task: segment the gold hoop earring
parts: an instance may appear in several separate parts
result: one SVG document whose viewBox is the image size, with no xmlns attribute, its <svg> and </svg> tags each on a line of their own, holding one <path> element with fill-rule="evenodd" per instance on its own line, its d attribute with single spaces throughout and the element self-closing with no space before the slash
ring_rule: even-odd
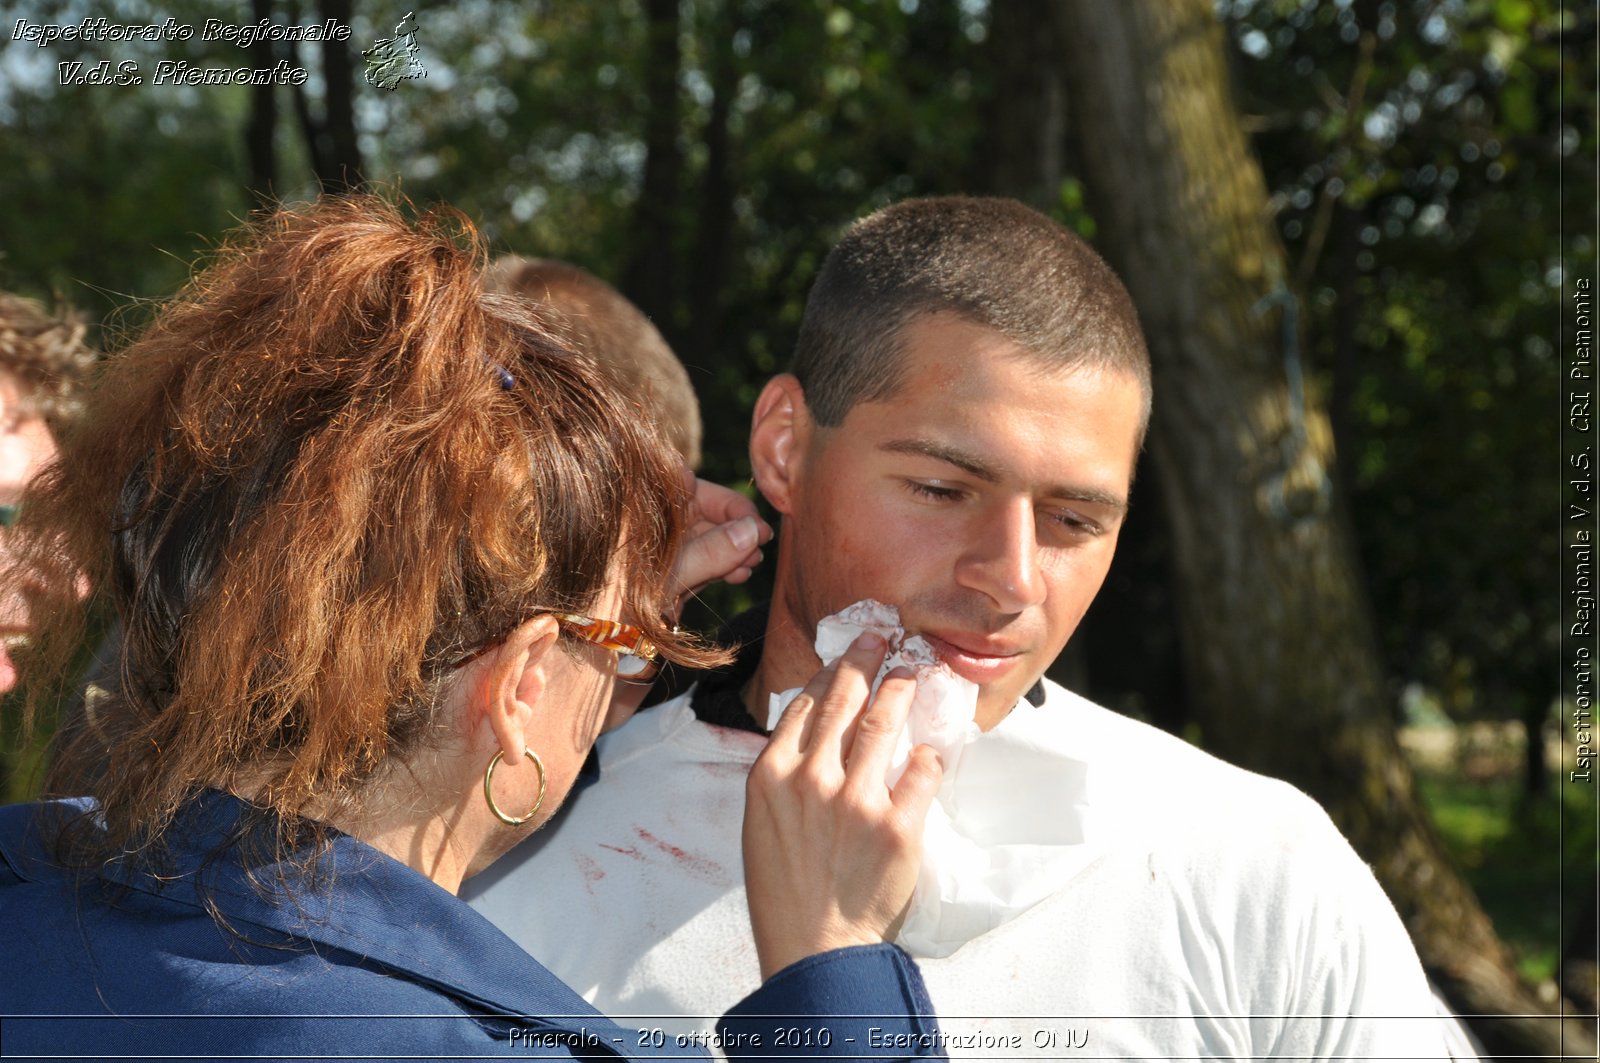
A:
<svg viewBox="0 0 1600 1063">
<path fill-rule="evenodd" d="M 496 818 L 506 825 L 515 827 L 524 824 L 536 814 L 542 805 L 546 790 L 546 775 L 544 766 L 539 756 L 530 749 L 525 749 L 525 757 L 533 763 L 539 775 L 538 795 L 532 807 L 522 817 L 514 817 L 507 814 L 497 805 L 492 790 L 492 779 L 495 768 L 502 761 L 502 751 L 497 751 L 489 763 L 484 776 L 484 795 L 489 808 Z"/>
</svg>

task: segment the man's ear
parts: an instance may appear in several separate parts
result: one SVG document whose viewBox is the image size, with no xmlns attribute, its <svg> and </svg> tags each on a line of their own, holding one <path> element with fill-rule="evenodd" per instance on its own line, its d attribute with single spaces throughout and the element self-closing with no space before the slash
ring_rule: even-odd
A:
<svg viewBox="0 0 1600 1063">
<path fill-rule="evenodd" d="M 547 664 L 556 644 L 560 629 L 554 617 L 544 614 L 525 621 L 515 629 L 487 659 L 475 684 L 473 704 L 484 712 L 497 745 L 508 761 L 519 764 L 527 747 L 535 712 L 544 691 L 547 678 Z"/>
<path fill-rule="evenodd" d="M 793 374 L 782 374 L 768 381 L 758 398 L 753 416 L 749 447 L 754 482 L 768 502 L 781 514 L 790 514 L 813 430 L 813 425 L 802 386 Z"/>
</svg>

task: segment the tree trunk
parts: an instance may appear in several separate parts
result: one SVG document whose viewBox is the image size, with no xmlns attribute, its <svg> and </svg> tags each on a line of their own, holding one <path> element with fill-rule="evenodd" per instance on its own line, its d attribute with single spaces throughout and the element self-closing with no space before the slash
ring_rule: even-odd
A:
<svg viewBox="0 0 1600 1063">
<path fill-rule="evenodd" d="M 985 108 L 981 146 L 975 157 L 974 186 L 1017 198 L 1047 212 L 1059 205 L 1063 178 L 1067 102 L 1061 72 L 1055 62 L 1056 49 L 1048 34 L 1040 32 L 1036 9 L 1019 4 L 1000 3 L 993 6 L 986 49 L 988 67 L 995 84 L 995 92 Z"/>
<path fill-rule="evenodd" d="M 1356 326 L 1361 317 L 1358 265 L 1360 218 L 1356 211 L 1340 203 L 1335 209 L 1335 275 L 1337 310 L 1333 322 L 1330 409 L 1330 420 L 1336 455 L 1354 455 L 1360 442 L 1353 411 L 1354 397 L 1360 370 Z M 1337 467 L 1338 475 L 1337 485 L 1343 497 L 1349 497 L 1350 479 L 1348 463 L 1340 462 Z"/>
<path fill-rule="evenodd" d="M 292 86 L 291 97 L 296 120 L 300 128 L 313 174 L 321 181 L 321 177 L 328 169 L 325 148 L 325 140 L 321 126 L 312 111 L 308 93 L 303 82 Z M 298 24 L 300 20 L 300 0 L 287 0 L 287 20 L 289 24 Z M 292 57 L 299 60 L 300 42 L 289 42 L 288 47 Z"/>
<path fill-rule="evenodd" d="M 337 193 L 351 191 L 362 183 L 362 162 L 355 128 L 353 103 L 355 68 L 350 42 L 331 38 L 322 42 L 322 65 L 325 84 L 324 115 L 320 130 L 325 138 L 323 157 L 325 169 L 317 174 L 324 190 Z M 322 20 L 336 20 L 347 27 L 352 21 L 353 0 L 322 0 L 319 6 Z"/>
<path fill-rule="evenodd" d="M 269 82 L 251 88 L 251 109 L 245 136 L 250 171 L 248 190 L 259 201 L 265 201 L 273 197 L 276 175 L 274 140 L 276 125 L 276 87 Z M 255 42 L 249 50 L 253 69 L 269 70 L 275 62 L 273 42 L 264 38 Z M 255 23 L 272 18 L 272 0 L 251 0 L 251 18 Z"/>
<path fill-rule="evenodd" d="M 1548 707 L 1542 703 L 1543 699 L 1528 697 L 1523 699 L 1523 707 L 1519 718 L 1526 738 L 1523 761 L 1523 799 L 1528 802 L 1548 797 L 1550 790 L 1549 779 L 1550 771 L 1546 763 L 1545 750 L 1545 726 L 1548 716 Z"/>
<path fill-rule="evenodd" d="M 362 183 L 362 166 L 354 122 L 354 65 L 349 42 L 331 40 L 322 42 L 321 48 L 325 90 L 321 119 L 313 113 L 308 94 L 303 84 L 294 85 L 292 99 L 314 175 L 325 193 L 338 194 L 354 190 Z M 352 0 L 320 0 L 315 10 L 319 19 L 337 19 L 348 26 L 352 13 Z M 291 0 L 289 12 L 290 22 L 298 22 L 299 4 Z M 290 44 L 291 50 L 298 50 L 299 44 Z"/>
<path fill-rule="evenodd" d="M 647 103 L 645 136 L 646 154 L 640 193 L 631 230 L 634 239 L 622 285 L 627 295 L 649 316 L 676 350 L 684 343 L 674 315 L 675 236 L 674 215 L 682 169 L 678 82 L 681 59 L 679 41 L 679 0 L 646 0 L 647 34 L 645 77 Z"/>
<path fill-rule="evenodd" d="M 1433 980 L 1460 1013 L 1535 1016 L 1549 1011 L 1521 981 L 1479 904 L 1446 857 L 1419 802 L 1396 736 L 1372 631 L 1335 492 L 1326 491 L 1333 459 L 1328 419 L 1316 403 L 1293 393 L 1285 354 L 1304 347 L 1280 316 L 1292 308 L 1283 249 L 1264 210 L 1268 198 L 1260 166 L 1250 152 L 1229 93 L 1222 33 L 1210 0 L 1124 0 L 1118 4 L 1055 0 L 1056 30 L 1074 120 L 1071 131 L 1104 253 L 1127 281 L 1145 325 L 1155 365 L 1157 399 L 1149 446 L 1170 521 L 1186 672 L 1204 746 L 1237 764 L 1288 779 L 1321 801 L 1374 870 L 1401 911 Z M 1557 1055 L 1561 1048 L 1562 1019 L 1531 1017 L 1475 1020 L 1473 1029 L 1491 1053 Z M 1591 1036 L 1573 1021 L 1566 1032 L 1573 1045 Z M 1276 297 L 1279 310 L 1258 312 L 1266 297 Z"/>
<path fill-rule="evenodd" d="M 706 161 L 688 291 L 689 343 L 679 356 L 698 359 L 701 365 L 712 359 L 722 333 L 723 296 L 732 244 L 736 187 L 733 175 L 731 116 L 733 101 L 738 91 L 740 70 L 734 42 L 743 25 L 741 0 L 724 0 L 714 36 L 707 43 L 713 51 L 710 80 L 712 99 L 704 134 Z"/>
</svg>

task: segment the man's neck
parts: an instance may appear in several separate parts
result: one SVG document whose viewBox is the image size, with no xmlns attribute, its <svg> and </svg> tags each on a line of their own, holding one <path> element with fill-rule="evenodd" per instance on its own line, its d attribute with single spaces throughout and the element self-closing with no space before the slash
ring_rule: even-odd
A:
<svg viewBox="0 0 1600 1063">
<path fill-rule="evenodd" d="M 803 630 L 782 605 L 781 597 L 775 596 L 770 607 L 765 636 L 762 644 L 760 663 L 740 693 L 747 713 L 765 731 L 770 694 L 805 685 L 822 666 L 814 650 L 812 632 Z"/>
</svg>

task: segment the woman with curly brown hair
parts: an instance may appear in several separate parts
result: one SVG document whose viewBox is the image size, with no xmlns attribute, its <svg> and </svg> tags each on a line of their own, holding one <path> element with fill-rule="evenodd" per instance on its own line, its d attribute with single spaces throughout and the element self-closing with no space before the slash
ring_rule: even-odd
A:
<svg viewBox="0 0 1600 1063">
<path fill-rule="evenodd" d="M 553 342 L 528 305 L 481 291 L 482 253 L 463 218 L 436 210 L 414 225 L 376 199 L 345 199 L 275 215 L 222 254 L 106 369 L 82 422 L 28 496 L 19 528 L 24 562 L 50 571 L 57 598 L 21 661 L 33 713 L 83 637 L 73 586 L 82 572 L 122 626 L 120 677 L 85 735 L 108 765 L 88 797 L 0 809 L 0 908 L 13 958 L 0 977 L 7 1052 L 285 1056 L 681 1055 L 683 1047 L 610 1024 L 454 895 L 460 884 L 546 820 L 570 789 L 603 721 L 618 673 L 636 676 L 656 657 L 698 666 L 721 657 L 666 624 L 688 495 L 669 447 L 590 364 Z M 723 1020 L 727 1054 L 787 1054 L 785 1032 L 809 1023 L 805 1055 L 860 1054 L 869 1024 L 930 1055 L 938 1040 L 914 964 L 884 939 L 914 883 L 921 823 L 938 781 L 937 761 L 924 749 L 892 793 L 881 782 L 912 684 L 896 678 L 867 704 L 883 646 L 864 644 L 818 678 L 779 731 L 749 793 L 746 861 L 783 869 L 750 904 L 764 915 L 763 968 L 778 972 Z"/>
</svg>

